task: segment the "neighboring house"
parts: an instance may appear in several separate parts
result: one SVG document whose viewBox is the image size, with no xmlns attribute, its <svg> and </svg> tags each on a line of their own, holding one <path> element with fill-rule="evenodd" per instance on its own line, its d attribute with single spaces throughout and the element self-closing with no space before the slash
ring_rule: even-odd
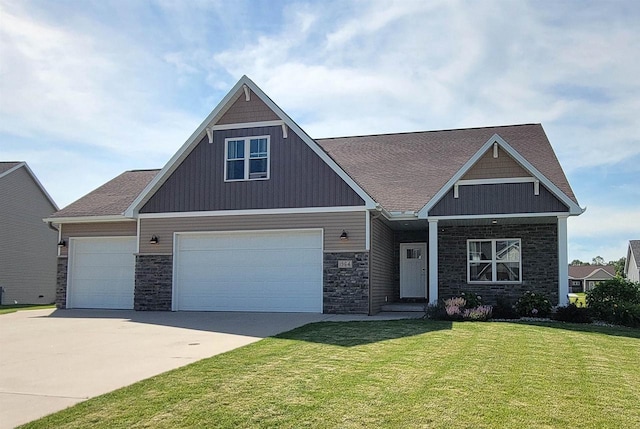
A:
<svg viewBox="0 0 640 429">
<path fill-rule="evenodd" d="M 625 265 L 624 272 L 626 277 L 630 280 L 634 282 L 640 282 L 640 240 L 630 240 Z"/>
<path fill-rule="evenodd" d="M 569 290 L 572 292 L 586 292 L 593 289 L 598 282 L 608 280 L 615 277 L 615 266 L 611 265 L 604 266 L 592 265 L 583 265 L 581 266 L 569 266 Z"/>
<path fill-rule="evenodd" d="M 567 303 L 567 217 L 583 213 L 540 124 L 321 139 L 312 139 L 246 76 L 242 78 L 161 170 L 128 171 L 47 219 L 60 226 L 63 244 L 59 251 L 57 304 L 61 307 L 133 308 L 139 310 L 182 310 L 377 313 L 384 304 L 412 298 L 432 302 L 466 291 L 480 292 L 488 303 L 501 296 L 514 300 L 527 290 L 535 290 L 562 304 Z"/>
<path fill-rule="evenodd" d="M 59 234 L 41 220 L 57 211 L 58 207 L 31 170 L 25 162 L 0 162 L 0 287 L 2 287 L 2 304 L 46 304 L 54 302 L 56 286 L 56 245 Z"/>
</svg>

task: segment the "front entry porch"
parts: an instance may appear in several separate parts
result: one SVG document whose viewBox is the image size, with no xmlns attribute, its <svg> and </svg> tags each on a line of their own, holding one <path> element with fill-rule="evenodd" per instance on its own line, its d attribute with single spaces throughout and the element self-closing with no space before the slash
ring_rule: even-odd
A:
<svg viewBox="0 0 640 429">
<path fill-rule="evenodd" d="M 372 222 L 371 265 L 371 314 L 381 311 L 423 311 L 426 303 L 434 304 L 443 299 L 470 292 L 480 295 L 485 304 L 496 304 L 498 300 L 514 303 L 527 290 L 535 291 L 547 296 L 553 305 L 564 305 L 567 291 L 567 281 L 562 282 L 562 267 L 566 265 L 566 217 L 557 216 L 501 217 L 494 218 L 418 220 L 399 222 L 380 221 L 378 225 Z M 392 275 L 383 272 L 384 265 L 392 270 Z M 380 235 L 385 235 L 386 240 L 375 240 Z"/>
</svg>

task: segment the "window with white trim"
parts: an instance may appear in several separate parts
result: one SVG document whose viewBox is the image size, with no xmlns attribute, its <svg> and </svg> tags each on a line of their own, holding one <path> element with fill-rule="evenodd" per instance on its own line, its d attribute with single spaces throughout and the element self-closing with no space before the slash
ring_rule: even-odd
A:
<svg viewBox="0 0 640 429">
<path fill-rule="evenodd" d="M 471 283 L 517 283 L 521 282 L 521 239 L 483 239 L 481 240 L 467 240 L 467 261 L 468 273 L 467 280 Z"/>
<path fill-rule="evenodd" d="M 254 137 L 230 138 L 225 139 L 225 181 L 264 180 L 269 178 L 269 160 L 270 136 L 256 136 Z"/>
</svg>

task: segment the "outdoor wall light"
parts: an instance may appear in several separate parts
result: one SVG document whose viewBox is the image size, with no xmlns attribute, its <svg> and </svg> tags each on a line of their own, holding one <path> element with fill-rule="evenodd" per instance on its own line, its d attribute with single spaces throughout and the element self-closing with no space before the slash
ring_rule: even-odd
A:
<svg viewBox="0 0 640 429">
<path fill-rule="evenodd" d="M 349 239 L 348 234 L 349 233 L 344 230 L 343 230 L 340 236 L 340 240 L 344 241 Z"/>
<path fill-rule="evenodd" d="M 492 225 L 495 225 L 499 222 L 495 219 L 493 219 L 491 222 Z"/>
<path fill-rule="evenodd" d="M 159 240 L 157 236 L 156 235 L 152 235 L 152 236 L 149 242 L 151 244 L 158 244 Z"/>
<path fill-rule="evenodd" d="M 60 247 L 66 247 L 66 241 L 63 239 L 61 239 L 58 243 L 57 245 Z"/>
</svg>

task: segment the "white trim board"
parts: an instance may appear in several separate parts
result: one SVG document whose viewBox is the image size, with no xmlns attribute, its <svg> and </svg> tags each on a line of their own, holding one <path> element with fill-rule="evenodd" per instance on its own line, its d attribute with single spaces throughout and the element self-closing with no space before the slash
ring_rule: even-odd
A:
<svg viewBox="0 0 640 429">
<path fill-rule="evenodd" d="M 539 171 L 528 161 L 496 133 L 480 147 L 476 153 L 458 170 L 418 213 L 419 218 L 424 219 L 428 217 L 428 213 L 464 175 L 491 147 L 495 142 L 513 158 L 536 179 L 538 179 L 549 191 L 569 208 L 569 215 L 581 215 L 585 210 L 581 208 L 554 184 Z"/>
<path fill-rule="evenodd" d="M 50 222 L 54 224 L 75 223 L 85 223 L 108 222 L 134 222 L 137 220 L 135 218 L 131 218 L 120 215 L 107 215 L 103 216 L 86 216 L 70 217 L 48 218 L 43 219 L 44 222 Z"/>
<path fill-rule="evenodd" d="M 182 212 L 143 213 L 137 215 L 141 219 L 179 218 L 186 217 L 209 217 L 232 216 L 255 215 L 286 214 L 324 213 L 348 212 L 369 211 L 365 206 L 340 206 L 336 207 L 317 207 L 295 208 L 273 209 L 228 210 L 214 211 Z"/>
<path fill-rule="evenodd" d="M 288 128 L 292 130 L 337 174 L 365 201 L 366 208 L 375 209 L 376 202 L 312 139 L 249 78 L 245 75 L 241 78 L 179 149 L 156 176 L 136 198 L 124 212 L 125 217 L 134 217 L 138 211 L 151 197 L 177 168 L 198 144 L 198 137 L 204 133 L 219 116 L 225 110 L 239 97 L 238 93 L 242 90 L 246 91 L 245 86 L 265 103 L 284 123 Z"/>
</svg>

